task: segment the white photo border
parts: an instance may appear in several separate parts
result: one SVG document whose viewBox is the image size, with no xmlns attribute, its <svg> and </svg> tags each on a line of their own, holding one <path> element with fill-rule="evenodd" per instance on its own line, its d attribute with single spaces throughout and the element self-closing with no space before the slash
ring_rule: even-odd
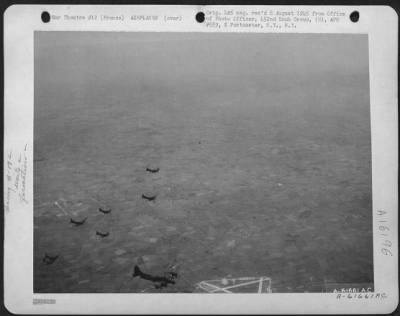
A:
<svg viewBox="0 0 400 316">
<path fill-rule="evenodd" d="M 317 313 L 338 314 L 378 314 L 391 312 L 398 306 L 398 185 L 398 176 L 397 67 L 398 45 L 397 41 L 398 17 L 395 11 L 387 6 L 347 6 L 343 7 L 311 6 L 156 6 L 142 5 L 138 6 L 44 5 L 15 5 L 8 8 L 4 14 L 4 66 L 5 80 L 4 103 L 5 122 L 4 143 L 4 186 L 5 212 L 4 271 L 5 305 L 12 313 L 53 314 L 57 313 L 68 314 L 171 314 L 207 314 L 313 314 Z M 340 298 L 334 293 L 274 293 L 265 295 L 255 294 L 45 294 L 33 293 L 33 153 L 34 31 L 84 31 L 167 32 L 257 32 L 280 33 L 333 33 L 368 34 L 372 146 L 374 283 L 375 293 L 380 293 L 380 297 L 360 298 Z M 345 12 L 347 17 L 354 9 L 360 12 L 360 21 L 354 24 L 347 18 L 338 24 L 302 25 L 295 30 L 225 29 L 220 30 L 210 29 L 195 20 L 196 13 L 200 11 L 230 9 L 244 10 L 271 9 L 295 9 Z M 104 14 L 117 15 L 129 13 L 159 15 L 169 13 L 184 17 L 178 22 L 117 23 L 110 21 L 88 23 L 84 21 L 44 23 L 39 19 L 43 10 L 58 15 L 68 14 L 75 15 Z M 25 190 L 17 197 L 10 196 L 7 185 L 7 154 L 20 153 L 25 161 Z M 42 300 L 51 304 L 34 304 Z"/>
</svg>

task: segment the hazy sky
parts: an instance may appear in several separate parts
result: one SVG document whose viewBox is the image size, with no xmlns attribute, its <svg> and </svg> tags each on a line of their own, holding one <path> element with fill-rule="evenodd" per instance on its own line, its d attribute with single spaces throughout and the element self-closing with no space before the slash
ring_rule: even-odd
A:
<svg viewBox="0 0 400 316">
<path fill-rule="evenodd" d="M 95 68 L 100 72 L 106 66 L 109 77 L 121 72 L 133 71 L 137 75 L 146 76 L 172 75 L 195 76 L 199 73 L 208 72 L 210 76 L 222 76 L 253 72 L 276 73 L 307 73 L 338 72 L 346 74 L 368 72 L 368 44 L 366 35 L 306 34 L 261 34 L 157 33 L 107 32 L 35 32 L 35 58 L 38 63 L 44 62 L 50 74 L 42 73 L 53 77 L 59 69 L 70 68 L 63 75 L 75 76 Z M 113 70 L 108 69 L 111 65 Z"/>
<path fill-rule="evenodd" d="M 173 102 L 174 98 L 185 94 L 192 104 L 204 94 L 215 97 L 215 102 L 222 102 L 228 97 L 233 100 L 246 103 L 263 102 L 264 96 L 270 98 L 279 94 L 290 96 L 295 101 L 298 97 L 300 91 L 335 103 L 342 92 L 350 88 L 359 93 L 353 97 L 363 99 L 356 102 L 362 104 L 369 93 L 368 72 L 368 35 L 318 34 L 286 34 L 180 33 L 86 32 L 35 32 L 35 104 L 58 106 L 85 102 L 94 105 L 105 102 L 113 102 L 111 97 L 117 97 L 123 102 L 153 102 L 155 97 Z"/>
</svg>

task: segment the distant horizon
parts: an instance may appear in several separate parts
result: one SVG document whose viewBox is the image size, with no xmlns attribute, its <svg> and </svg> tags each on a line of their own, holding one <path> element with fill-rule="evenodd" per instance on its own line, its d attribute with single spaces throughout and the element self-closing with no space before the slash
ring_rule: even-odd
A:
<svg viewBox="0 0 400 316">
<path fill-rule="evenodd" d="M 320 293 L 344 283 L 374 285 L 372 205 L 371 141 L 368 35 L 306 34 L 166 33 L 90 32 L 40 32 L 34 34 L 34 224 L 34 293 L 172 293 L 195 292 L 202 281 L 217 279 L 224 283 L 231 278 L 267 276 L 271 281 L 272 293 Z M 173 266 L 174 280 L 158 287 L 150 280 L 170 272 Z M 60 256 L 50 267 L 42 262 L 45 252 Z M 143 271 L 144 278 L 132 278 L 133 271 Z M 105 214 L 99 208 L 112 210 Z"/>
</svg>

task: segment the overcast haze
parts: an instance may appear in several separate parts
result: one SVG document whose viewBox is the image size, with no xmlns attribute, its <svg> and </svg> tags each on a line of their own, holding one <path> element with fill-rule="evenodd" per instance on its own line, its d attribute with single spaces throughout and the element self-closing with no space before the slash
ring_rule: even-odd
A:
<svg viewBox="0 0 400 316">
<path fill-rule="evenodd" d="M 35 32 L 35 162 L 34 167 L 35 221 L 34 244 L 35 263 L 34 278 L 35 292 L 194 292 L 200 281 L 234 277 L 272 277 L 272 292 L 316 292 L 333 291 L 326 283 L 353 283 L 355 287 L 373 287 L 371 159 L 368 63 L 368 39 L 366 35 L 307 34 L 254 34 L 83 32 Z M 149 281 L 131 277 L 135 265 L 147 273 L 160 276 L 174 267 L 178 277 L 173 285 L 152 287 Z M 47 251 L 61 256 L 53 265 L 44 265 L 41 259 Z M 69 222 L 84 219 L 88 222 L 77 228 Z M 99 206 L 113 209 L 109 215 L 100 214 Z M 157 196 L 154 202 L 142 198 L 144 193 Z M 95 234 L 97 230 L 110 233 L 104 239 Z M 159 171 L 153 174 L 146 171 L 148 165 Z"/>
</svg>

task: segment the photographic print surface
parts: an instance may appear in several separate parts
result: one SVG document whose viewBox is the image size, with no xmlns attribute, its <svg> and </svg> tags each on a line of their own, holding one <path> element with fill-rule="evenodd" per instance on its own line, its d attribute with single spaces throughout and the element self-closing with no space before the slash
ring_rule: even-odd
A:
<svg viewBox="0 0 400 316">
<path fill-rule="evenodd" d="M 372 290 L 374 285 L 372 219 L 371 137 L 369 86 L 368 36 L 357 34 L 267 34 L 120 32 L 58 32 L 35 31 L 34 39 L 34 293 L 255 293 L 332 292 L 343 287 Z"/>
</svg>

